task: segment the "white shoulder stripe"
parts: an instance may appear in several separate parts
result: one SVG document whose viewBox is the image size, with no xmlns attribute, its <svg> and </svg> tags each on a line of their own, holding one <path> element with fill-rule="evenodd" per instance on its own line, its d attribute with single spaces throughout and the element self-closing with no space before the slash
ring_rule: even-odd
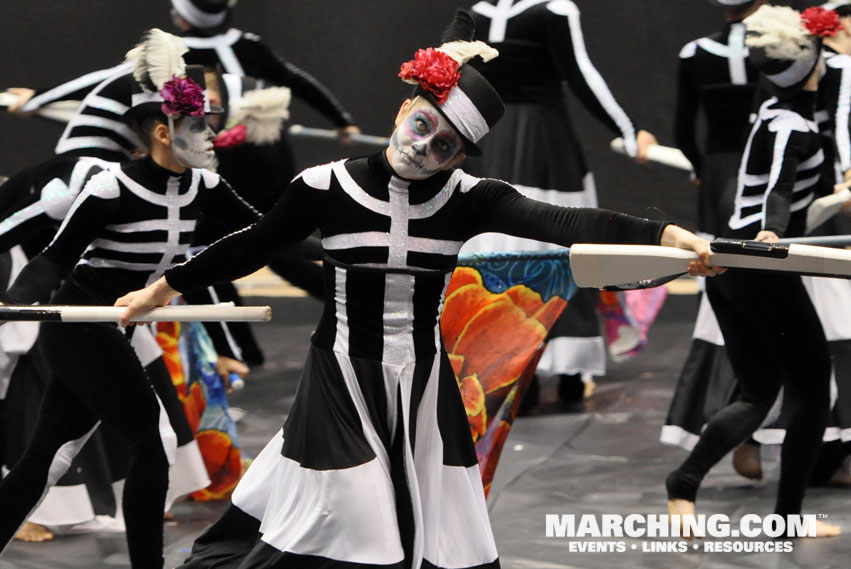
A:
<svg viewBox="0 0 851 569">
<path fill-rule="evenodd" d="M 457 169 L 450 179 L 450 183 L 454 179 L 459 184 L 461 193 L 467 193 L 483 179 L 476 177 Z"/>
<path fill-rule="evenodd" d="M 316 166 L 304 170 L 298 177 L 302 178 L 307 185 L 314 189 L 327 190 L 330 188 L 330 183 L 332 171 L 335 165 L 343 161 L 338 161 L 330 163 Z"/>
<path fill-rule="evenodd" d="M 111 170 L 103 170 L 91 178 L 74 201 L 56 233 L 51 243 L 61 235 L 68 223 L 75 213 L 87 199 L 93 198 L 104 199 L 117 199 L 120 195 L 120 187 L 114 175 Z"/>
<path fill-rule="evenodd" d="M 44 213 L 50 218 L 56 220 L 60 220 L 64 218 L 70 209 L 75 199 L 79 193 L 79 189 L 75 190 L 70 187 L 60 178 L 54 178 L 42 188 L 39 202 L 43 205 Z"/>
<path fill-rule="evenodd" d="M 219 184 L 221 180 L 221 176 L 216 173 L 206 169 L 201 169 L 200 171 L 201 177 L 206 187 L 210 188 L 214 187 Z"/>
<path fill-rule="evenodd" d="M 341 187 L 351 198 L 364 207 L 380 214 L 390 216 L 391 212 L 390 203 L 371 196 L 356 183 L 347 170 L 343 162 L 337 162 L 332 165 L 335 176 Z"/>
</svg>

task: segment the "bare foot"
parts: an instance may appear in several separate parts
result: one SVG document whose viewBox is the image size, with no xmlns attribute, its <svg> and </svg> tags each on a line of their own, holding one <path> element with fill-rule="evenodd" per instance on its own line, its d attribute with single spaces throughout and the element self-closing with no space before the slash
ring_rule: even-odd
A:
<svg viewBox="0 0 851 569">
<path fill-rule="evenodd" d="M 27 542 L 43 542 L 52 540 L 55 536 L 43 526 L 29 522 L 25 522 L 23 526 L 20 528 L 15 536 L 16 540 Z"/>
<path fill-rule="evenodd" d="M 836 525 L 829 524 L 819 520 L 815 520 L 816 533 L 815 538 L 822 538 L 833 537 L 837 536 L 841 534 L 841 528 Z"/>
<path fill-rule="evenodd" d="M 691 516 L 691 520 L 696 520 L 695 507 L 694 502 L 682 499 L 668 499 L 668 512 L 669 516 L 679 515 L 680 525 L 680 534 L 685 540 L 690 541 L 695 537 L 703 538 L 703 535 L 691 534 L 691 528 L 685 524 L 686 516 Z"/>
<path fill-rule="evenodd" d="M 756 480 L 761 480 L 763 475 L 761 466 L 760 447 L 752 444 L 744 443 L 734 450 L 732 459 L 733 467 L 737 473 L 746 478 Z"/>
<path fill-rule="evenodd" d="M 594 393 L 596 389 L 597 385 L 592 379 L 588 381 L 584 381 L 583 399 L 589 399 Z"/>
</svg>

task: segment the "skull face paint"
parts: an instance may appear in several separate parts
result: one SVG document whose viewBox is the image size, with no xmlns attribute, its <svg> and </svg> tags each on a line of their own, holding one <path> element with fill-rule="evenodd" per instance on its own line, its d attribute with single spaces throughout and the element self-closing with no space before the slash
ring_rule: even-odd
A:
<svg viewBox="0 0 851 569">
<path fill-rule="evenodd" d="M 205 116 L 185 116 L 175 125 L 173 120 L 169 116 L 169 128 L 172 144 L 172 152 L 176 161 L 181 165 L 187 168 L 207 168 L 211 166 L 215 158 L 213 143 L 214 134 L 207 122 Z"/>
<path fill-rule="evenodd" d="M 407 114 L 394 131 L 386 155 L 390 165 L 397 175 L 403 178 L 415 180 L 427 178 L 451 165 L 454 159 L 464 148 L 463 141 L 450 124 L 432 105 L 423 99 L 416 99 L 409 108 Z"/>
</svg>

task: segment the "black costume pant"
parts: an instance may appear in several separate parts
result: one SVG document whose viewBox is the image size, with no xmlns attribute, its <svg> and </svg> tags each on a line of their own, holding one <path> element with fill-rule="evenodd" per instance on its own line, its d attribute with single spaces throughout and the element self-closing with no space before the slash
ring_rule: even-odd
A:
<svg viewBox="0 0 851 569">
<path fill-rule="evenodd" d="M 747 439 L 760 426 L 783 385 L 784 395 L 793 406 L 781 454 L 781 471 L 775 512 L 782 515 L 800 513 L 803 497 L 818 455 L 827 419 L 829 403 L 830 357 L 828 345 L 818 317 L 799 276 L 733 269 L 721 276 L 707 280 L 707 294 L 720 326 L 730 360 L 740 386 L 740 397 L 712 417 L 688 459 L 667 478 L 668 497 L 694 501 L 702 478 L 723 456 Z"/>
<path fill-rule="evenodd" d="M 151 385 L 139 360 L 123 333 L 113 324 L 45 324 L 41 331 L 49 355 L 53 374 L 43 399 L 37 426 L 28 450 L 0 485 L 0 547 L 4 547 L 37 504 L 46 489 L 51 465 L 60 447 L 85 435 L 100 420 L 119 434 L 128 447 L 129 461 L 123 498 L 129 552 L 132 566 L 137 569 L 162 567 L 163 532 L 162 519 L 168 482 L 168 463 L 159 430 L 160 408 Z"/>
</svg>

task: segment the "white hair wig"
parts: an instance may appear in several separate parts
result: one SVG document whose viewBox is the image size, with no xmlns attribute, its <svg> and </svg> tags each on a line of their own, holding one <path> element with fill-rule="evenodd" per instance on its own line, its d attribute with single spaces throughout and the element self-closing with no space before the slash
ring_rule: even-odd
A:
<svg viewBox="0 0 851 569">
<path fill-rule="evenodd" d="M 786 6 L 780 6 L 762 5 L 756 12 L 744 20 L 748 32 L 754 32 L 747 35 L 746 45 L 764 49 L 767 56 L 779 60 L 796 60 L 809 56 L 816 46 L 812 36 L 804 26 L 798 11 Z"/>
</svg>

